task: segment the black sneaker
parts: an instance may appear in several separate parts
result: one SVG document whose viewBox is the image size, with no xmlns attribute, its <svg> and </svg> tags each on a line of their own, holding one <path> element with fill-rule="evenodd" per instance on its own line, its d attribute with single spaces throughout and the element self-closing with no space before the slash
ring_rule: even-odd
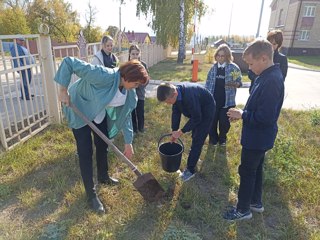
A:
<svg viewBox="0 0 320 240">
<path fill-rule="evenodd" d="M 224 213 L 223 218 L 229 221 L 234 221 L 241 220 L 250 219 L 252 218 L 252 214 L 250 210 L 244 213 L 242 213 L 235 208 L 237 207 L 230 207 L 229 210 L 228 210 Z"/>
<path fill-rule="evenodd" d="M 105 180 L 100 180 L 98 181 L 100 185 L 101 184 L 112 185 L 117 185 L 119 184 L 119 180 L 115 178 L 109 177 Z"/>
<path fill-rule="evenodd" d="M 88 200 L 88 202 L 92 210 L 99 214 L 104 214 L 105 212 L 104 206 L 103 205 L 97 195 L 96 197 L 94 197 Z"/>
<path fill-rule="evenodd" d="M 256 212 L 260 213 L 264 212 L 264 208 L 262 204 L 250 204 L 250 210 Z"/>
</svg>

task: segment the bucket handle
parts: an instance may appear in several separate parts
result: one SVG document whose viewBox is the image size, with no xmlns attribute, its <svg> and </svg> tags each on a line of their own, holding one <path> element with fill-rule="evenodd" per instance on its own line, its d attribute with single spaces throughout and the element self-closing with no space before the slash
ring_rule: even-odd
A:
<svg viewBox="0 0 320 240">
<path fill-rule="evenodd" d="M 172 135 L 170 132 L 169 134 L 165 134 L 161 136 L 158 142 L 158 149 L 160 144 L 160 143 L 162 140 L 164 138 Z M 178 138 L 179 143 L 182 145 L 182 153 L 184 150 L 184 145 L 180 138 Z"/>
</svg>

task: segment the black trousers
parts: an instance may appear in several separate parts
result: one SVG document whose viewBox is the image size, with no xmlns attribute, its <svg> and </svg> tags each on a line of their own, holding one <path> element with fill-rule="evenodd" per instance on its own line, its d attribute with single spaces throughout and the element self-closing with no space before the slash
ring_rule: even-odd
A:
<svg viewBox="0 0 320 240">
<path fill-rule="evenodd" d="M 241 158 L 241 163 L 238 170 L 240 177 L 240 185 L 238 193 L 238 198 L 237 209 L 243 212 L 250 210 L 250 204 L 262 204 L 262 190 L 263 170 L 263 166 L 265 155 L 266 150 L 249 150 L 242 147 Z"/>
<path fill-rule="evenodd" d="M 133 128 L 134 132 L 141 131 L 145 130 L 144 129 L 144 105 L 145 101 L 143 100 L 138 100 L 137 105 L 137 106 L 132 112 L 132 120 Z"/>
<path fill-rule="evenodd" d="M 187 168 L 191 173 L 195 173 L 195 168 L 201 154 L 202 148 L 207 137 L 211 126 L 214 115 L 214 112 L 215 106 L 213 103 L 213 106 L 208 106 L 205 111 L 202 112 L 202 122 L 198 125 L 192 130 L 192 143 L 187 162 Z"/>
<path fill-rule="evenodd" d="M 107 179 L 108 175 L 107 171 L 108 171 L 107 155 L 108 149 L 108 145 L 95 133 L 91 129 L 88 125 L 87 125 L 79 129 L 72 129 L 74 136 L 76 141 L 79 158 L 79 163 L 80 167 L 81 175 L 88 198 L 90 199 L 96 196 L 96 192 L 93 179 L 93 164 L 92 157 L 93 153 L 92 134 L 93 133 L 94 142 L 96 149 L 96 153 L 97 171 L 98 181 L 103 181 Z M 101 130 L 107 137 L 107 121 L 105 117 L 104 120 L 99 124 L 94 123 L 100 131 Z"/>
<path fill-rule="evenodd" d="M 230 128 L 230 123 L 227 114 L 228 110 L 232 107 L 223 108 L 222 106 L 218 106 L 215 111 L 214 119 L 213 120 L 211 129 L 210 127 L 209 135 L 210 143 L 211 143 L 215 144 L 219 142 L 222 143 L 226 142 L 227 138 L 227 134 Z M 219 134 L 218 131 L 218 123 L 219 125 Z"/>
</svg>

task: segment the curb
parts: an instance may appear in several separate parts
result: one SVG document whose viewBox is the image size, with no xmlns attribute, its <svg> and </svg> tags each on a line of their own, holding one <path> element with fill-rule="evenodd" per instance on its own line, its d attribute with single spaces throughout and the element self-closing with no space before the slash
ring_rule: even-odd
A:
<svg viewBox="0 0 320 240">
<path fill-rule="evenodd" d="M 149 84 L 152 85 L 159 85 L 164 82 L 168 82 L 167 81 L 159 80 L 149 80 Z M 243 85 L 239 88 L 249 88 L 251 84 L 250 82 L 243 82 Z M 171 82 L 169 83 L 175 84 L 184 83 L 182 82 Z M 202 82 L 194 82 L 196 83 L 204 85 L 206 83 Z M 186 82 L 185 80 L 184 82 Z"/>
<path fill-rule="evenodd" d="M 299 66 L 294 66 L 290 65 L 292 66 L 288 65 L 289 69 L 290 68 L 301 70 L 315 72 L 320 72 L 320 70 L 313 69 L 301 67 Z"/>
</svg>

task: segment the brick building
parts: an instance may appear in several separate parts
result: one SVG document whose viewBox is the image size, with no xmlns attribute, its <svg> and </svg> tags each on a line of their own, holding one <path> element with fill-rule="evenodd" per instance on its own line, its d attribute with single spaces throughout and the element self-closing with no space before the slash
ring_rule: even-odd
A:
<svg viewBox="0 0 320 240">
<path fill-rule="evenodd" d="M 271 8 L 271 14 L 269 24 L 269 29 L 281 29 L 284 35 L 284 39 L 282 48 L 282 52 L 289 55 L 320 55 L 320 0 L 273 0 L 270 6 Z"/>
</svg>

